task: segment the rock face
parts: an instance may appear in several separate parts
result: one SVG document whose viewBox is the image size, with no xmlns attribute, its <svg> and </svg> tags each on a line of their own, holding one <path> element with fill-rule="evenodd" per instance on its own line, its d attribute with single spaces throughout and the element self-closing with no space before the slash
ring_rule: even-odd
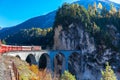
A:
<svg viewBox="0 0 120 80">
<path fill-rule="evenodd" d="M 54 59 L 54 71 L 56 75 L 60 75 L 61 76 L 65 69 L 65 57 L 66 56 L 62 55 L 62 53 L 56 54 L 56 57 Z"/>
<path fill-rule="evenodd" d="M 112 48 L 105 47 L 107 46 L 105 45 L 103 46 L 102 51 L 100 54 L 98 53 L 99 51 L 98 47 L 96 47 L 95 38 L 90 35 L 90 34 L 83 29 L 85 28 L 79 25 L 75 24 L 70 24 L 67 30 L 63 30 L 62 27 L 63 26 L 57 26 L 59 27 L 55 28 L 54 45 L 54 49 L 61 50 L 80 50 L 81 52 L 81 54 L 77 53 L 74 53 L 74 54 L 70 56 L 68 63 L 68 68 L 71 73 L 75 75 L 77 80 L 100 80 L 101 76 L 101 70 L 104 70 L 106 62 L 109 62 L 112 68 L 115 72 L 118 80 L 120 80 L 120 72 L 119 74 L 120 68 L 120 63 L 119 65 L 120 59 L 120 53 L 116 51 L 113 51 Z M 107 25 L 107 30 L 105 30 L 110 34 L 112 45 L 116 46 L 117 47 L 119 43 L 120 40 L 119 33 L 116 28 L 115 26 L 111 25 Z"/>
<path fill-rule="evenodd" d="M 82 50 L 84 54 L 86 51 L 87 53 L 91 53 L 96 50 L 96 48 L 94 42 L 94 38 L 90 37 L 89 34 L 90 33 L 85 32 L 83 28 L 81 28 L 83 27 L 76 24 L 71 24 L 68 29 L 69 30 L 62 30 L 62 26 L 58 26 L 55 30 L 54 43 L 55 41 L 54 45 L 54 49 L 57 50 Z"/>
<path fill-rule="evenodd" d="M 117 29 L 114 25 L 107 25 L 107 30 L 108 28 L 107 32 L 111 35 L 110 36 L 112 39 L 112 44 L 116 47 L 118 47 L 120 42 L 120 34 Z"/>
<path fill-rule="evenodd" d="M 84 54 L 80 53 L 81 54 L 77 53 L 73 53 L 70 57 L 68 63 L 69 61 L 68 66 L 68 70 L 74 75 L 75 75 L 77 80 L 100 80 L 101 76 L 101 70 L 104 70 L 105 68 L 106 61 L 107 62 L 109 62 L 113 70 L 114 70 L 118 80 L 120 80 L 120 71 L 119 73 L 120 67 L 120 63 L 119 65 L 120 59 L 120 54 L 110 50 L 111 49 L 106 49 L 104 53 L 100 55 L 96 55 L 96 52 L 90 54 L 88 53 Z"/>
</svg>

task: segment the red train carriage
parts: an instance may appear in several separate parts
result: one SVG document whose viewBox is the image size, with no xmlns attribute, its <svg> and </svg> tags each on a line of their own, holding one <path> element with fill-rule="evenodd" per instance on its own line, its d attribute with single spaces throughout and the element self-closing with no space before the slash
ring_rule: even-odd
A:
<svg viewBox="0 0 120 80">
<path fill-rule="evenodd" d="M 31 51 L 31 46 L 22 46 L 22 51 Z"/>
<path fill-rule="evenodd" d="M 18 46 L 18 51 L 21 51 L 22 50 L 22 46 Z"/>
<path fill-rule="evenodd" d="M 7 51 L 7 47 L 4 45 L 2 45 L 1 48 L 1 53 L 5 53 Z"/>
<path fill-rule="evenodd" d="M 32 48 L 30 49 L 37 51 L 37 50 L 41 50 L 41 47 L 39 46 L 32 46 Z"/>
<path fill-rule="evenodd" d="M 2 44 L 0 40 L 0 54 L 11 51 L 30 51 L 35 50 L 33 51 L 41 50 L 41 46 L 18 46 L 6 45 Z"/>
</svg>

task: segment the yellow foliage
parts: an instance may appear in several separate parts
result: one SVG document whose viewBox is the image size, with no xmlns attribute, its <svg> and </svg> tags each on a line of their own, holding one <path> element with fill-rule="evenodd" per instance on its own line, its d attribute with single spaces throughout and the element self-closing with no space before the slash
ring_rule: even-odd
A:
<svg viewBox="0 0 120 80">
<path fill-rule="evenodd" d="M 52 76 L 49 70 L 48 72 L 46 69 L 44 70 L 40 70 L 39 72 L 40 80 L 52 80 Z"/>
<path fill-rule="evenodd" d="M 45 69 L 46 70 L 39 70 L 37 65 L 31 65 L 30 68 L 31 71 L 37 75 L 37 79 L 33 78 L 35 77 L 31 78 L 31 80 L 52 80 L 52 77 L 50 72 Z"/>
<path fill-rule="evenodd" d="M 101 71 L 102 75 L 102 76 L 101 80 L 117 80 L 116 76 L 115 76 L 114 72 L 111 68 L 111 65 L 110 67 L 108 63 L 107 62 L 106 70 L 105 71 Z"/>
<path fill-rule="evenodd" d="M 61 79 L 62 80 L 76 80 L 74 74 L 73 76 L 70 72 L 66 71 L 62 74 Z"/>
<path fill-rule="evenodd" d="M 32 66 L 28 65 L 29 64 L 24 61 L 19 60 L 21 59 L 13 58 L 15 59 L 11 59 L 15 62 L 15 65 L 19 73 L 19 80 L 53 80 L 52 77 L 51 72 L 45 69 L 43 70 L 39 70 L 38 66 L 36 65 L 30 65 Z"/>
<path fill-rule="evenodd" d="M 29 64 L 24 61 L 20 61 L 22 60 L 15 58 L 13 59 L 15 63 L 15 65 L 19 73 L 19 80 L 39 80 L 38 76 L 32 71 L 30 70 L 30 66 L 28 65 Z M 34 67 L 33 65 L 32 67 Z"/>
<path fill-rule="evenodd" d="M 98 6 L 99 9 L 103 9 L 101 8 L 103 7 L 101 3 L 99 3 Z"/>
<path fill-rule="evenodd" d="M 33 63 L 30 67 L 30 70 L 36 74 L 40 73 L 39 72 L 38 66 L 37 65 L 33 65 Z"/>
</svg>

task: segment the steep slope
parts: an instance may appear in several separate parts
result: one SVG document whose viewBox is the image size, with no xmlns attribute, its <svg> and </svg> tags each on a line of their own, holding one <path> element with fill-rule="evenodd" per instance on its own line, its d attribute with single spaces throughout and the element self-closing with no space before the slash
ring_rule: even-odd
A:
<svg viewBox="0 0 120 80">
<path fill-rule="evenodd" d="M 57 11 L 52 11 L 54 12 L 51 12 L 45 15 L 36 17 L 28 20 L 18 25 L 12 27 L 6 28 L 2 28 L 4 29 L 0 30 L 0 39 L 3 39 L 11 35 L 15 34 L 21 30 L 24 29 L 30 29 L 34 27 L 35 28 L 47 28 L 52 27 L 54 20 L 56 12 Z"/>
<path fill-rule="evenodd" d="M 15 34 L 21 30 L 24 29 L 29 29 L 33 27 L 38 28 L 46 28 L 54 26 L 53 25 L 56 13 L 56 11 L 52 11 L 54 12 L 51 12 L 45 15 L 36 17 L 28 20 L 18 25 L 12 27 L 6 28 L 1 29 L 0 32 L 0 39 L 4 39 L 10 36 Z M 110 9 L 110 4 L 112 3 L 117 9 L 120 8 L 120 4 L 115 3 L 108 0 L 86 0 L 88 1 L 84 0 L 81 0 L 77 1 L 72 3 L 72 4 L 76 3 L 81 5 L 85 7 L 86 8 L 88 8 L 89 3 L 91 5 L 95 4 L 93 3 L 96 2 L 96 4 L 100 3 L 108 9 Z"/>
<path fill-rule="evenodd" d="M 4 40 L 8 43 L 6 44 L 13 45 L 41 45 L 42 47 L 42 49 L 51 48 L 53 44 L 53 38 L 52 40 L 53 33 L 52 32 L 52 28 L 43 29 L 39 28 L 34 28 L 30 29 L 27 29 L 21 30 L 15 34 L 11 36 L 10 36 Z"/>
<path fill-rule="evenodd" d="M 68 68 L 72 74 L 74 74 L 77 80 L 100 80 L 101 76 L 101 70 L 105 68 L 105 63 L 108 61 L 115 72 L 118 80 L 120 79 L 118 74 L 120 67 L 119 63 L 120 59 L 120 28 L 119 30 L 120 22 L 120 12 L 110 13 L 110 11 L 104 11 L 108 13 L 100 12 L 105 14 L 105 16 L 102 16 L 102 14 L 96 14 L 94 13 L 100 10 L 92 9 L 90 12 L 88 9 L 88 11 L 83 7 L 82 7 L 77 4 L 64 4 L 58 11 L 56 15 L 55 21 L 54 32 L 54 49 L 57 50 L 80 50 L 81 52 L 80 54 L 74 53 L 74 55 L 70 56 L 70 60 L 68 66 Z M 89 13 L 93 12 L 92 13 L 92 14 Z"/>
</svg>

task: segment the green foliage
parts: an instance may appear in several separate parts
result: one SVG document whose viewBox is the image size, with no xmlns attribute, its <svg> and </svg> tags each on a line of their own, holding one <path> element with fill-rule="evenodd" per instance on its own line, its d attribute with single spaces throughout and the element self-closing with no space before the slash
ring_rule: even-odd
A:
<svg viewBox="0 0 120 80">
<path fill-rule="evenodd" d="M 88 23 L 89 21 L 89 16 L 87 11 L 84 7 L 80 6 L 77 4 L 70 4 L 67 3 L 63 4 L 64 5 L 60 8 L 59 8 L 56 15 L 54 27 L 55 27 L 60 24 L 63 26 L 63 29 L 67 29 L 68 28 L 68 24 L 69 25 L 72 23 L 86 23 L 84 22 Z"/>
<path fill-rule="evenodd" d="M 113 4 L 110 5 L 111 8 L 109 12 L 111 15 L 115 14 L 117 11 Z"/>
<path fill-rule="evenodd" d="M 117 49 L 117 52 L 120 48 L 120 46 L 117 46 L 117 47 L 112 43 L 114 39 L 110 33 L 108 29 L 107 25 L 114 25 L 118 30 L 120 33 L 120 22 L 119 24 L 120 20 L 120 10 L 117 11 L 113 4 L 110 5 L 110 10 L 106 9 L 107 8 L 100 3 L 96 4 L 95 2 L 94 5 L 90 5 L 89 4 L 88 9 L 87 11 L 84 7 L 77 4 L 70 4 L 66 3 L 64 4 L 63 4 L 61 8 L 59 8 L 56 15 L 54 24 L 54 28 L 58 26 L 58 25 L 62 25 L 63 30 L 68 30 L 69 25 L 73 23 L 77 24 L 83 27 L 86 32 L 91 33 L 89 34 L 95 38 L 96 46 L 97 48 L 99 44 L 100 45 L 102 46 L 105 45 L 107 49 L 108 48 L 111 48 L 116 51 Z"/>
<path fill-rule="evenodd" d="M 103 9 L 101 11 L 101 16 L 103 17 L 107 17 L 107 16 L 109 13 L 107 9 L 105 8 L 107 7 L 103 7 Z"/>
<path fill-rule="evenodd" d="M 13 35 L 8 36 L 5 40 L 8 44 L 12 44 L 29 45 L 41 45 L 45 50 L 48 46 L 48 48 L 52 49 L 53 43 L 54 43 L 53 39 L 54 33 L 54 28 L 58 26 L 58 25 L 62 25 L 62 29 L 64 30 L 68 30 L 70 24 L 72 24 L 72 23 L 80 25 L 84 30 L 90 34 L 90 36 L 93 36 L 95 40 L 96 47 L 98 47 L 98 45 L 103 46 L 104 46 L 105 44 L 106 48 L 111 48 L 116 51 L 117 50 L 119 50 L 120 52 L 120 45 L 116 47 L 116 46 L 113 45 L 113 40 L 115 40 L 110 33 L 111 33 L 108 29 L 107 25 L 114 25 L 117 29 L 118 30 L 114 33 L 120 33 L 120 9 L 117 11 L 113 4 L 110 5 L 110 10 L 107 10 L 105 6 L 104 6 L 100 3 L 94 3 L 94 5 L 90 5 L 88 6 L 88 10 L 78 4 L 72 4 L 64 3 L 58 10 L 56 14 L 55 21 L 53 27 L 53 31 L 52 28 L 44 29 L 37 28 L 27 29 L 22 30 L 19 32 Z"/>
<path fill-rule="evenodd" d="M 42 46 L 43 49 L 50 48 L 52 48 L 53 44 L 53 32 L 52 28 L 45 29 L 37 28 L 34 28 L 30 29 L 26 29 L 22 30 L 19 32 L 13 35 L 9 36 L 9 38 L 4 39 L 6 40 L 8 44 L 17 45 L 38 45 Z"/>
<path fill-rule="evenodd" d="M 2 40 L 2 44 L 6 44 L 6 41 L 4 40 Z"/>
<path fill-rule="evenodd" d="M 115 75 L 113 70 L 112 70 L 110 65 L 108 64 L 110 63 L 107 63 L 106 70 L 105 71 L 101 71 L 102 75 L 102 76 L 101 80 L 117 80 L 116 76 Z"/>
<path fill-rule="evenodd" d="M 64 75 L 63 73 L 60 80 L 76 80 L 75 77 L 76 76 L 73 76 L 70 72 L 66 71 L 65 70 Z"/>
</svg>

